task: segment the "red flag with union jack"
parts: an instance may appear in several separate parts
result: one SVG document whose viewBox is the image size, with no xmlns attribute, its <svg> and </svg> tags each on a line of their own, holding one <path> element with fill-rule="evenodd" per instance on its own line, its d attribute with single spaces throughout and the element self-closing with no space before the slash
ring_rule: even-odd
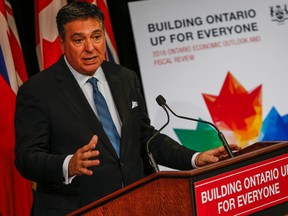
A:
<svg viewBox="0 0 288 216">
<path fill-rule="evenodd" d="M 27 80 L 27 74 L 21 47 L 12 10 L 10 3 L 6 0 L 0 0 L 0 21 L 1 25 L 0 32 L 0 120 L 0 168 L 1 172 L 0 183 L 0 215 L 30 215 L 30 211 L 32 204 L 32 190 L 31 183 L 19 174 L 14 165 L 14 147 L 15 143 L 14 124 L 15 101 L 17 92 L 20 85 Z"/>
<path fill-rule="evenodd" d="M 34 0 L 35 15 L 35 19 L 36 41 L 36 49 L 39 66 L 40 70 L 42 70 L 50 66 L 58 60 L 62 53 L 59 43 L 57 38 L 58 34 L 56 22 L 56 17 L 57 13 L 61 7 L 68 3 L 66 0 Z"/>
</svg>

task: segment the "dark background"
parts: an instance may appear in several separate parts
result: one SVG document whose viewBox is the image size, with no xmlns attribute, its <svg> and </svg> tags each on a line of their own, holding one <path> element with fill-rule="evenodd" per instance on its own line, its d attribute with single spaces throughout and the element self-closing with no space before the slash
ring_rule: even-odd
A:
<svg viewBox="0 0 288 216">
<path fill-rule="evenodd" d="M 128 2 L 136 1 L 138 0 L 107 0 L 110 16 L 111 21 L 117 48 L 120 64 L 129 68 L 133 70 L 137 74 L 142 84 L 141 79 L 139 67 L 132 30 L 129 13 L 128 6 Z M 18 31 L 19 36 L 21 43 L 27 70 L 28 76 L 29 77 L 39 72 L 39 68 L 37 60 L 36 52 L 35 31 L 34 0 L 10 0 L 11 5 L 13 10 L 14 16 Z M 51 22 L 56 22 L 56 20 L 51 20 Z M 73 0 L 68 0 L 69 3 Z"/>
</svg>

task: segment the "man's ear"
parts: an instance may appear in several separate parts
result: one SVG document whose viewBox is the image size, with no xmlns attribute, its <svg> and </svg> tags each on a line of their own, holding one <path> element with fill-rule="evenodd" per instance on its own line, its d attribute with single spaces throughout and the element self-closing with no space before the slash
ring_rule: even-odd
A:
<svg viewBox="0 0 288 216">
<path fill-rule="evenodd" d="M 58 35 L 58 40 L 62 53 L 64 53 L 64 41 L 60 35 Z"/>
</svg>

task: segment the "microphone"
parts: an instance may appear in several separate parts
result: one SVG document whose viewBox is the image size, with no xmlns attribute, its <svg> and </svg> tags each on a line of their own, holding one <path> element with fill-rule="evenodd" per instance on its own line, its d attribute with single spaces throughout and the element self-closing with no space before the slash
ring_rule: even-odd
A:
<svg viewBox="0 0 288 216">
<path fill-rule="evenodd" d="M 161 106 L 164 107 L 164 106 L 168 108 L 171 113 L 177 117 L 180 118 L 193 121 L 204 123 L 209 125 L 217 131 L 219 139 L 220 139 L 226 151 L 230 158 L 234 157 L 234 156 L 224 135 L 223 134 L 213 123 L 206 121 L 193 118 L 190 118 L 183 116 L 178 115 L 172 111 L 168 105 L 167 106 L 165 98 L 161 95 L 159 95 L 156 99 L 157 103 Z"/>
<path fill-rule="evenodd" d="M 149 147 L 151 142 L 168 124 L 170 120 L 170 118 L 167 110 L 165 106 L 164 105 L 164 104 L 161 105 L 158 103 L 165 111 L 167 116 L 167 121 L 153 136 L 147 141 L 146 146 L 146 152 L 147 152 L 150 165 L 151 165 L 155 172 L 158 172 L 159 170 L 157 163 L 156 163 L 152 154 L 150 151 Z"/>
</svg>

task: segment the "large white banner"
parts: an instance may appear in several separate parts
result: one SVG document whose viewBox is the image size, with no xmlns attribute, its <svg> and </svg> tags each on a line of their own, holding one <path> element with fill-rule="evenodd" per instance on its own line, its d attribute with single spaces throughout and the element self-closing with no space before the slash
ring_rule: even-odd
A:
<svg viewBox="0 0 288 216">
<path fill-rule="evenodd" d="M 159 95 L 163 95 L 166 99 L 167 103 L 177 114 L 213 122 L 225 135 L 229 143 L 236 143 L 243 147 L 257 141 L 278 140 L 288 140 L 288 83 L 288 0 L 193 0 L 151 0 L 147 1 L 130 2 L 129 7 L 147 106 L 148 113 L 154 126 L 159 129 L 166 121 L 166 114 L 156 103 L 155 98 Z M 177 118 L 170 114 L 171 122 L 163 131 L 184 145 L 199 151 L 219 145 L 216 135 L 209 126 Z"/>
</svg>

